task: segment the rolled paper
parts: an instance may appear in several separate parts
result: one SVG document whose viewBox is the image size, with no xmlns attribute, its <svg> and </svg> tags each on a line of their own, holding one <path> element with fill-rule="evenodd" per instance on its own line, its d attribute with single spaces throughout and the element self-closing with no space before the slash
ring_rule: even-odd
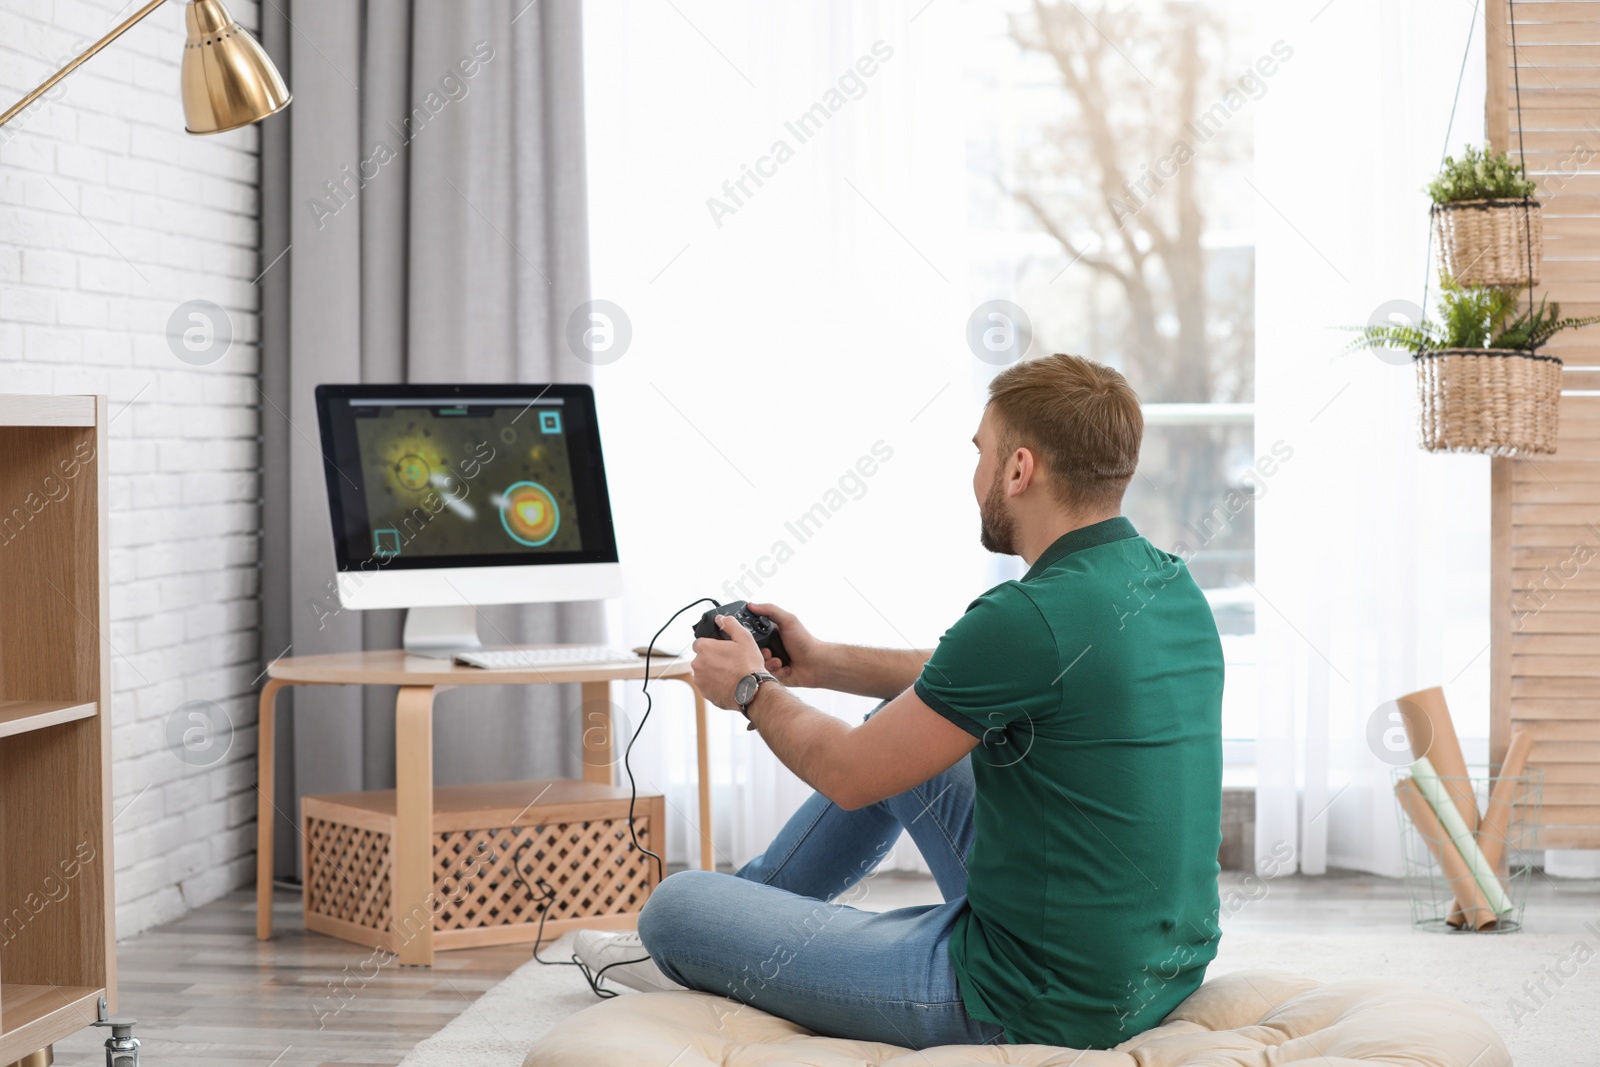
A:
<svg viewBox="0 0 1600 1067">
<path fill-rule="evenodd" d="M 1451 845 L 1435 812 L 1413 779 L 1405 778 L 1395 783 L 1395 793 L 1417 831 L 1427 842 L 1431 851 L 1442 867 L 1455 898 L 1448 924 L 1458 928 L 1463 925 L 1479 928 L 1494 924 L 1494 914 L 1460 852 Z"/>
<path fill-rule="evenodd" d="M 1534 743 L 1533 732 L 1519 729 L 1513 732 L 1506 754 L 1492 788 L 1485 815 L 1476 832 L 1476 841 L 1491 869 L 1498 874 L 1507 849 L 1511 810 Z"/>
<path fill-rule="evenodd" d="M 1459 852 L 1473 878 L 1496 915 L 1503 915 L 1513 911 L 1513 905 L 1461 816 L 1453 800 L 1427 757 L 1422 757 L 1412 765 L 1412 779 L 1435 812 L 1449 839 Z"/>
<path fill-rule="evenodd" d="M 1467 828 L 1475 832 L 1479 821 L 1479 812 L 1464 758 L 1442 688 L 1434 687 L 1402 696 L 1398 701 L 1415 759 L 1428 758 L 1442 780 Z"/>
</svg>

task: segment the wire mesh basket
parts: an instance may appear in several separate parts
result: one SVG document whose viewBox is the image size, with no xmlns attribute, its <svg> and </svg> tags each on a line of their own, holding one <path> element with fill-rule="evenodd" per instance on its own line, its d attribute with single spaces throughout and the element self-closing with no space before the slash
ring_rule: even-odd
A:
<svg viewBox="0 0 1600 1067">
<path fill-rule="evenodd" d="M 1403 847 L 1403 863 L 1414 928 L 1432 932 L 1512 933 L 1520 930 L 1541 822 L 1543 772 L 1532 767 L 1519 776 L 1490 777 L 1486 768 L 1469 768 L 1468 776 L 1415 775 L 1412 768 L 1399 768 L 1393 773 Z"/>
</svg>

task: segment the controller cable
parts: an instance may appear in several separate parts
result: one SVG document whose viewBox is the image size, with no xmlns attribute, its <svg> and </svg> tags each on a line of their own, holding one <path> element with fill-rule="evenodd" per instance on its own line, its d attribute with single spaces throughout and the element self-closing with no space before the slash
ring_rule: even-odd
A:
<svg viewBox="0 0 1600 1067">
<path fill-rule="evenodd" d="M 570 961 L 545 960 L 538 955 L 549 910 L 555 899 L 555 891 L 543 877 L 535 879 L 542 893 L 536 894 L 523 878 L 521 866 L 521 855 L 536 842 L 531 839 L 522 844 L 513 855 L 512 874 L 537 907 L 540 917 L 533 953 L 533 960 L 548 966 L 577 966 L 597 998 L 607 999 L 617 996 L 617 992 L 602 987 L 599 982 L 607 972 L 615 967 L 650 961 L 649 955 L 637 959 L 619 960 L 592 971 L 574 954 Z M 645 648 L 642 690 L 646 703 L 645 710 L 624 751 L 623 763 L 630 787 L 628 825 L 633 848 L 654 860 L 658 883 L 665 878 L 662 856 L 640 844 L 635 824 L 635 811 L 638 794 L 636 779 L 631 767 L 631 751 L 641 734 L 653 708 L 653 701 L 649 691 L 651 661 L 656 643 L 669 626 L 683 613 L 703 603 L 709 603 L 714 607 L 721 607 L 721 602 L 709 597 L 702 597 L 678 609 L 656 633 Z"/>
</svg>

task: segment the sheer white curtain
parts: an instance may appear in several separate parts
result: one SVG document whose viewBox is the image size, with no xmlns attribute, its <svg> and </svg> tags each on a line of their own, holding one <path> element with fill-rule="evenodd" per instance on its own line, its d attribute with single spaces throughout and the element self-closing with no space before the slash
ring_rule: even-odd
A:
<svg viewBox="0 0 1600 1067">
<path fill-rule="evenodd" d="M 1388 764 L 1367 743 L 1368 720 L 1382 703 L 1415 689 L 1443 683 L 1470 761 L 1483 756 L 1488 725 L 1488 460 L 1481 456 L 1427 455 L 1416 446 L 1413 367 L 1366 354 L 1339 355 L 1350 336 L 1336 327 L 1364 324 L 1375 309 L 1392 300 L 1421 301 L 1428 207 L 1421 188 L 1437 168 L 1474 5 L 1459 0 L 1309 0 L 1257 4 L 1257 30 L 1265 42 L 1281 38 L 1295 50 L 1257 112 L 1257 451 L 1279 440 L 1294 450 L 1257 510 L 1257 622 L 1260 644 L 1257 861 L 1291 848 L 1306 874 L 1337 867 L 1398 874 L 1399 838 Z M 1484 95 L 1483 25 L 1476 26 L 1450 149 L 1481 139 Z"/>
<path fill-rule="evenodd" d="M 986 583 L 970 480 L 980 366 L 964 344 L 964 320 L 981 298 L 967 290 L 960 7 L 918 15 L 918 3 L 788 5 L 624 0 L 587 6 L 586 55 L 593 293 L 624 308 L 633 336 L 622 356 L 595 369 L 627 594 L 612 618 L 614 640 L 642 643 L 678 608 L 698 597 L 768 599 L 794 610 L 820 635 L 888 646 L 930 646 Z M 807 791 L 731 713 L 711 709 L 718 862 L 737 865 L 759 851 Z M 692 708 L 682 685 L 662 685 L 632 762 L 643 787 L 666 793 L 669 856 L 677 862 L 698 857 Z M 858 718 L 870 701 L 809 695 L 829 712 Z M 614 691 L 630 730 L 644 709 L 635 685 Z M 662 644 L 681 649 L 703 605 L 674 623 Z M 905 843 L 894 862 L 915 863 Z"/>
</svg>

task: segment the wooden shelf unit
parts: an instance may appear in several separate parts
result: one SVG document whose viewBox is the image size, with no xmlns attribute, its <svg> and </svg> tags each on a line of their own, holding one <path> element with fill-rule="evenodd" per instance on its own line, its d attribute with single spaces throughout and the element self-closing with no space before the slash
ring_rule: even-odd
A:
<svg viewBox="0 0 1600 1067">
<path fill-rule="evenodd" d="M 107 402 L 103 396 L 0 396 L 0 570 L 0 1064 L 12 1063 L 93 1023 L 101 995 L 115 1008 L 114 911 L 111 818 L 109 693 L 106 480 Z"/>
<path fill-rule="evenodd" d="M 66 701 L 26 701 L 0 700 L 0 737 L 11 736 L 74 720 L 92 717 L 96 714 L 97 706 L 95 702 L 77 703 Z"/>
</svg>

